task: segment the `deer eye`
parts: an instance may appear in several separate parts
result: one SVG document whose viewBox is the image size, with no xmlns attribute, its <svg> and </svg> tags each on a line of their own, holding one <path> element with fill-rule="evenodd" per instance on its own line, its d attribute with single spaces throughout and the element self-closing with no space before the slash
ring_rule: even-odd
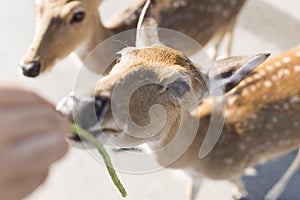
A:
<svg viewBox="0 0 300 200">
<path fill-rule="evenodd" d="M 76 13 L 75 13 L 72 18 L 71 23 L 71 24 L 75 23 L 79 23 L 79 22 L 83 21 L 84 17 L 85 17 L 85 13 L 81 11 Z"/>
<path fill-rule="evenodd" d="M 176 80 L 176 81 L 168 85 L 168 87 L 177 97 L 182 98 L 185 94 L 186 92 L 190 90 L 189 85 L 185 82 L 187 81 L 180 80 Z"/>
</svg>

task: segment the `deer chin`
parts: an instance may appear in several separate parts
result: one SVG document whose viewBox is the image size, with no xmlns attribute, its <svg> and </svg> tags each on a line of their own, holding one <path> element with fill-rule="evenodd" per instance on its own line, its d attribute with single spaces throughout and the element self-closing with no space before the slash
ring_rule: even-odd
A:
<svg viewBox="0 0 300 200">
<path fill-rule="evenodd" d="M 112 146 L 119 148 L 126 148 L 135 147 L 145 143 L 148 142 L 149 139 L 145 138 L 134 137 L 130 135 L 130 134 L 123 130 L 119 129 L 105 128 L 100 129 L 102 130 L 95 131 L 91 131 L 91 135 L 92 134 L 96 137 L 98 141 L 100 141 L 102 144 Z"/>
<path fill-rule="evenodd" d="M 126 143 L 124 143 L 124 138 L 130 137 L 131 139 L 131 136 L 130 136 L 122 130 L 121 129 L 105 128 L 100 128 L 100 130 L 98 124 L 96 129 L 96 126 L 89 129 L 87 131 L 92 135 L 101 143 L 104 145 L 114 145 L 120 147 L 128 147 L 137 146 L 135 145 L 129 145 Z M 70 133 L 67 137 L 67 138 L 72 144 L 77 143 L 87 143 L 85 139 L 83 138 L 82 138 L 76 134 L 72 133 Z M 75 144 L 74 146 L 76 147 L 77 145 Z M 89 145 L 88 143 L 88 147 L 90 147 Z"/>
<path fill-rule="evenodd" d="M 50 58 L 41 59 L 42 66 L 41 69 L 40 75 L 43 74 L 50 72 L 55 66 L 56 64 L 65 58 L 65 57 L 54 56 Z"/>
<path fill-rule="evenodd" d="M 47 56 L 37 55 L 31 56 L 33 55 L 26 55 L 20 62 L 19 64 L 20 68 L 20 73 L 27 77 L 34 78 L 40 76 L 40 75 L 50 71 L 54 67 L 57 62 L 61 60 L 59 57 L 51 56 L 52 57 Z"/>
</svg>

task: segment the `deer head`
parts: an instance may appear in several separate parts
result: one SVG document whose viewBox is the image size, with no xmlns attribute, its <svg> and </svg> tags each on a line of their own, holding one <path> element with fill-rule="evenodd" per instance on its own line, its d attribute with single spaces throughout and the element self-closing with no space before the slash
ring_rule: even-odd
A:
<svg viewBox="0 0 300 200">
<path fill-rule="evenodd" d="M 208 90 L 208 85 L 220 88 L 225 88 L 227 92 L 237 85 L 246 76 L 268 56 L 263 54 L 252 57 L 248 59 L 234 58 L 227 59 L 221 62 L 219 68 L 223 69 L 220 74 L 215 75 L 222 77 L 221 80 L 215 79 L 208 74 L 196 68 L 194 64 L 182 53 L 164 46 L 154 46 L 142 49 L 132 48 L 127 48 L 122 50 L 120 54 L 121 58 L 119 63 L 116 64 L 110 74 L 104 77 L 97 85 L 95 93 L 91 92 L 91 95 L 85 99 L 78 99 L 73 96 L 68 97 L 61 102 L 58 109 L 85 128 L 96 134 L 100 134 L 105 133 L 108 138 L 121 146 L 133 146 L 148 141 L 161 139 L 162 135 L 169 136 L 168 140 L 173 138 L 168 134 L 171 130 L 181 118 L 181 107 L 184 106 L 184 111 L 188 113 L 200 100 L 207 95 Z M 166 114 L 165 123 L 161 131 L 152 137 L 147 138 L 130 135 L 124 132 L 128 124 L 124 123 L 122 128 L 114 121 L 112 107 L 124 105 L 129 103 L 129 113 L 133 121 L 140 126 L 146 126 L 150 124 L 152 120 L 148 113 L 151 106 L 158 104 L 164 107 Z M 132 94 L 128 103 L 126 96 L 117 99 L 119 105 L 113 105 L 113 93 L 116 88 L 128 88 L 133 83 L 135 83 L 150 76 L 151 78 L 157 82 L 143 85 L 135 90 Z M 193 98 L 193 91 L 198 98 Z M 159 117 L 159 113 L 156 113 L 156 117 Z M 99 129 L 96 127 L 100 123 Z M 190 102 L 192 98 L 194 102 Z"/>
<path fill-rule="evenodd" d="M 91 41 L 87 42 L 87 38 L 95 37 L 93 35 L 96 29 L 103 33 L 102 36 L 106 38 L 107 30 L 102 28 L 98 12 L 99 0 L 36 0 L 37 14 L 37 20 L 36 29 L 33 41 L 27 53 L 24 57 L 20 64 L 24 75 L 31 77 L 37 77 L 39 74 L 48 70 L 59 60 L 65 57 L 75 50 L 81 45 L 90 45 Z M 92 30 L 91 27 L 95 27 Z"/>
</svg>

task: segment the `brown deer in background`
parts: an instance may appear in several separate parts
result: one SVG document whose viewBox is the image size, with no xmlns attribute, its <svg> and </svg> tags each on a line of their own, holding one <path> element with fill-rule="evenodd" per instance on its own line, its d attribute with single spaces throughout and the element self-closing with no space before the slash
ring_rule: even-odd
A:
<svg viewBox="0 0 300 200">
<path fill-rule="evenodd" d="M 37 14 L 37 22 L 35 35 L 31 45 L 27 53 L 22 60 L 20 64 L 24 75 L 30 77 L 36 77 L 41 73 L 49 70 L 58 61 L 68 56 L 74 50 L 80 59 L 84 60 L 89 53 L 100 43 L 109 37 L 117 33 L 130 29 L 136 28 L 140 11 L 146 0 L 139 0 L 129 8 L 112 19 L 107 28 L 103 25 L 98 12 L 98 7 L 102 1 L 96 0 L 36 0 Z M 159 0 L 153 5 L 152 12 L 157 21 L 159 26 L 179 31 L 191 37 L 204 46 L 213 38 L 216 42 L 216 49 L 218 49 L 219 45 L 226 34 L 229 35 L 228 47 L 230 50 L 231 44 L 232 33 L 236 18 L 246 0 Z M 184 43 L 180 43 L 176 45 L 183 48 L 188 53 L 194 52 L 199 49 L 192 49 Z M 99 62 L 96 57 L 93 61 L 97 64 Z M 97 72 L 102 69 L 90 69 Z"/>
</svg>

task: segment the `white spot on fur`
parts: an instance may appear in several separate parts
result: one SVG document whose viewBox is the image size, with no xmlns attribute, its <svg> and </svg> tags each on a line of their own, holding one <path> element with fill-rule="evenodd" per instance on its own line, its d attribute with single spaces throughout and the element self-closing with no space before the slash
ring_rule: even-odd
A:
<svg viewBox="0 0 300 200">
<path fill-rule="evenodd" d="M 299 103 L 300 101 L 300 96 L 295 96 L 290 99 L 290 103 Z"/>
<path fill-rule="evenodd" d="M 271 79 L 274 81 L 278 80 L 277 79 L 277 76 L 276 75 L 272 75 Z"/>
<path fill-rule="evenodd" d="M 267 75 L 265 74 L 267 73 L 263 70 L 259 71 L 259 73 L 263 76 Z"/>
<path fill-rule="evenodd" d="M 282 73 L 285 75 L 289 75 L 290 74 L 290 70 L 286 69 L 282 70 Z"/>
<path fill-rule="evenodd" d="M 277 67 L 281 67 L 281 65 L 282 65 L 280 61 L 277 61 L 273 64 Z"/>
<path fill-rule="evenodd" d="M 272 65 L 269 65 L 265 68 L 269 71 L 272 71 L 274 69 Z"/>
<path fill-rule="evenodd" d="M 267 149 L 270 145 L 271 144 L 268 140 L 266 143 L 261 145 L 260 148 L 262 150 L 263 150 Z"/>
<path fill-rule="evenodd" d="M 294 68 L 295 71 L 298 72 L 300 71 L 300 66 L 298 65 L 297 64 Z"/>
<path fill-rule="evenodd" d="M 272 121 L 273 123 L 277 123 L 278 122 L 278 118 L 276 117 L 272 117 Z"/>
<path fill-rule="evenodd" d="M 265 101 L 267 99 L 267 95 L 264 94 L 262 97 Z"/>
<path fill-rule="evenodd" d="M 250 117 L 253 119 L 257 119 L 257 115 L 255 114 L 254 114 Z"/>
<path fill-rule="evenodd" d="M 238 146 L 239 150 L 244 151 L 246 148 L 245 144 L 240 143 Z"/>
<path fill-rule="evenodd" d="M 233 163 L 233 158 L 224 158 L 224 160 L 223 160 L 225 164 L 230 165 Z"/>
<path fill-rule="evenodd" d="M 234 96 L 229 98 L 228 99 L 228 105 L 231 105 L 235 103 L 238 98 L 238 96 Z"/>
<path fill-rule="evenodd" d="M 289 109 L 289 104 L 288 103 L 284 103 L 283 106 L 284 109 L 287 110 Z"/>
<path fill-rule="evenodd" d="M 251 141 L 251 137 L 249 136 L 248 135 L 245 139 L 246 143 L 247 142 Z"/>
<path fill-rule="evenodd" d="M 280 107 L 280 106 L 276 104 L 275 106 L 274 104 L 274 107 L 277 111 Z"/>
<path fill-rule="evenodd" d="M 289 63 L 291 60 L 291 58 L 289 57 L 285 57 L 281 60 L 285 63 Z"/>
<path fill-rule="evenodd" d="M 299 122 L 294 122 L 294 126 L 297 127 L 299 126 Z"/>
<path fill-rule="evenodd" d="M 292 141 L 290 140 L 282 140 L 277 143 L 281 146 L 283 146 L 288 145 L 292 143 Z"/>
<path fill-rule="evenodd" d="M 297 55 L 295 56 L 300 57 L 300 51 L 295 54 Z"/>
<path fill-rule="evenodd" d="M 226 11 L 222 11 L 224 12 L 222 13 L 225 18 L 229 17 L 229 11 L 225 10 Z"/>
<path fill-rule="evenodd" d="M 257 74 L 254 75 L 255 80 L 256 79 L 260 79 L 261 77 L 261 75 L 257 73 Z"/>
<path fill-rule="evenodd" d="M 255 126 L 253 125 L 251 125 L 249 126 L 250 130 L 254 130 L 255 128 Z"/>
<path fill-rule="evenodd" d="M 264 84 L 266 87 L 271 87 L 272 85 L 273 84 L 269 81 L 265 81 Z"/>
<path fill-rule="evenodd" d="M 268 123 L 269 124 L 266 124 L 265 128 L 267 129 L 265 130 L 271 131 L 273 127 L 273 125 L 272 125 Z"/>
<path fill-rule="evenodd" d="M 247 96 L 249 93 L 247 89 L 244 89 L 242 92 L 243 97 L 244 96 Z"/>
<path fill-rule="evenodd" d="M 250 90 L 253 92 L 257 91 L 256 90 L 256 86 L 254 85 L 250 87 Z"/>
<path fill-rule="evenodd" d="M 258 150 L 256 149 L 251 149 L 250 152 L 250 154 L 255 155 L 253 154 L 257 154 Z"/>
</svg>

